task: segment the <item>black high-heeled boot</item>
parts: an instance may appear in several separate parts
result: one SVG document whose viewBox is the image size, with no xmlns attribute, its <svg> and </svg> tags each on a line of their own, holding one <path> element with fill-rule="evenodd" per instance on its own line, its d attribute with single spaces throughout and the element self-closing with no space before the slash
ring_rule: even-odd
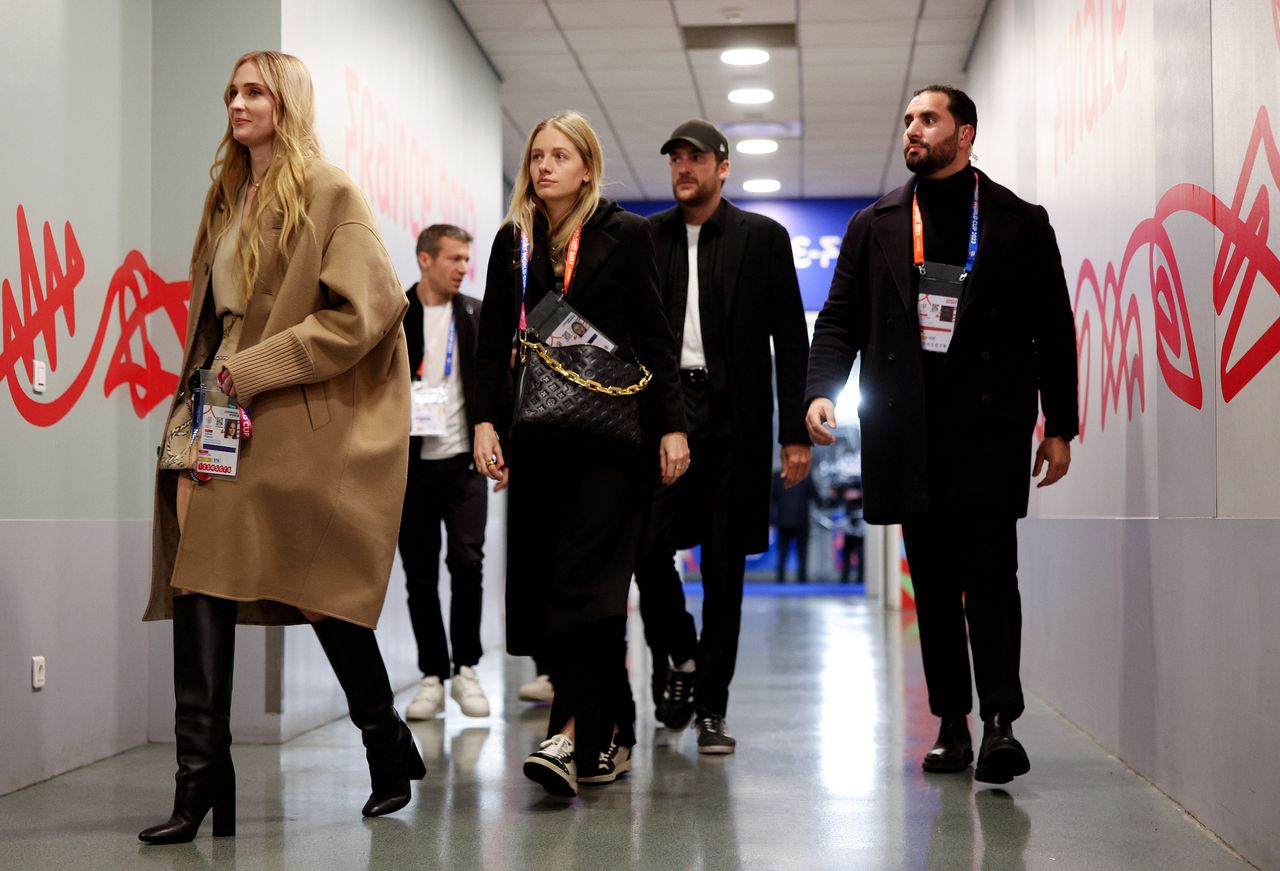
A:
<svg viewBox="0 0 1280 871">
<path fill-rule="evenodd" d="M 395 812 L 407 805 L 411 798 L 410 780 L 422 780 L 427 772 L 410 730 L 401 720 L 394 707 L 394 697 L 373 630 L 330 617 L 312 624 L 347 698 L 351 720 L 361 731 L 371 777 L 371 795 L 362 810 L 364 816 L 379 816 Z"/>
<path fill-rule="evenodd" d="M 176 751 L 178 766 L 174 807 L 170 820 L 139 832 L 140 840 L 157 845 L 192 841 L 206 815 L 212 809 L 214 837 L 235 835 L 235 775 L 230 753 L 230 719 L 236 602 L 200 594 L 176 595 L 173 604 L 173 632 Z"/>
</svg>

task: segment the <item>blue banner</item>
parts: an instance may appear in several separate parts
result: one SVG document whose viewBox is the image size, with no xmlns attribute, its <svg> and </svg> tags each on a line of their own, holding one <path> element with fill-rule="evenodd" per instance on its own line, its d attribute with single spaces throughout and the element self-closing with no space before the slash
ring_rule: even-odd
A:
<svg viewBox="0 0 1280 871">
<path fill-rule="evenodd" d="M 786 228 L 791 240 L 793 256 L 805 309 L 818 312 L 824 304 L 829 290 L 845 229 L 854 212 L 875 202 L 874 198 L 840 198 L 836 199 L 781 199 L 732 201 L 740 208 L 767 216 L 777 221 Z M 647 216 L 674 206 L 673 201 L 622 201 L 621 205 L 629 211 Z"/>
</svg>

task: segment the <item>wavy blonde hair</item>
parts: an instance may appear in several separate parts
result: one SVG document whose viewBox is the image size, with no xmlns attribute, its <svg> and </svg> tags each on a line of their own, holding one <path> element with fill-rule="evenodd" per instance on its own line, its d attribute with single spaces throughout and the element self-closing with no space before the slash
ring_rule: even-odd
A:
<svg viewBox="0 0 1280 871">
<path fill-rule="evenodd" d="M 239 191 L 251 178 L 249 150 L 234 139 L 228 110 L 227 126 L 210 169 L 211 185 L 207 193 L 192 258 L 207 244 L 215 247 L 229 229 L 238 231 L 242 297 L 247 301 L 252 294 L 260 266 L 261 236 L 260 221 L 269 208 L 278 206 L 283 215 L 278 247 L 287 261 L 294 239 L 303 228 L 314 229 L 305 206 L 305 167 L 308 161 L 320 159 L 320 150 L 314 128 L 315 108 L 311 76 L 300 58 L 274 51 L 252 51 L 236 60 L 224 94 L 224 104 L 229 107 L 232 83 L 237 70 L 246 62 L 254 62 L 274 99 L 272 160 L 259 186 L 247 227 L 232 228 L 231 223 Z"/>
<path fill-rule="evenodd" d="M 529 237 L 532 245 L 535 213 L 540 211 L 551 223 L 542 200 L 535 194 L 530 175 L 530 155 L 534 139 L 547 127 L 552 127 L 565 135 L 583 160 L 588 170 L 589 178 L 580 191 L 576 203 L 558 226 L 549 226 L 552 249 L 562 252 L 573 231 L 587 221 L 599 205 L 604 165 L 603 152 L 596 134 L 585 116 L 575 111 L 570 110 L 557 113 L 539 122 L 528 136 L 525 146 L 520 170 L 514 182 L 509 208 L 504 221 L 512 223 Z"/>
</svg>

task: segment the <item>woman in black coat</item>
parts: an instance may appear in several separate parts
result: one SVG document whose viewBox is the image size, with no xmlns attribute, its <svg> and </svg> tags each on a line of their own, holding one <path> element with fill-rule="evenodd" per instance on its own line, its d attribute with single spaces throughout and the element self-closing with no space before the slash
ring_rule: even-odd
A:
<svg viewBox="0 0 1280 871">
<path fill-rule="evenodd" d="M 555 691 L 547 740 L 525 761 L 524 773 L 554 795 L 575 796 L 578 782 L 608 783 L 630 768 L 635 712 L 625 667 L 625 626 L 628 591 L 638 545 L 642 511 L 657 473 L 669 484 L 689 465 L 676 346 L 662 310 L 649 223 L 599 196 L 604 160 L 596 135 L 582 115 L 564 111 L 537 124 L 528 140 L 506 220 L 491 249 L 477 355 L 479 422 L 475 427 L 475 463 L 503 488 L 510 484 L 507 586 L 507 648 L 514 656 L 546 652 Z M 660 443 L 658 463 L 650 452 L 625 449 L 596 438 L 539 434 L 514 428 L 506 444 L 496 434 L 502 388 L 523 308 L 528 313 L 548 293 L 559 293 L 567 285 L 567 302 L 616 346 L 614 353 L 625 360 L 637 360 L 654 373 L 646 392 L 648 444 Z M 527 239 L 527 270 L 522 268 L 522 238 Z"/>
</svg>

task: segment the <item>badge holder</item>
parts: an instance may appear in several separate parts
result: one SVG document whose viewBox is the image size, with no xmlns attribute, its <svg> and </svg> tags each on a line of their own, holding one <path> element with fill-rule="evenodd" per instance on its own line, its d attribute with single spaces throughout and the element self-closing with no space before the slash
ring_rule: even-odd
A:
<svg viewBox="0 0 1280 871">
<path fill-rule="evenodd" d="M 956 318 L 966 273 L 963 268 L 946 264 L 927 262 L 921 264 L 918 301 L 918 316 L 922 351 L 946 353 L 954 333 Z"/>
<path fill-rule="evenodd" d="M 197 415 L 194 424 L 199 434 L 199 443 L 193 472 L 198 479 L 206 480 L 210 477 L 236 478 L 241 438 L 247 436 L 246 428 L 247 418 L 236 400 L 223 392 L 213 370 L 203 369 L 198 372 L 199 382 L 194 404 Z"/>
</svg>

